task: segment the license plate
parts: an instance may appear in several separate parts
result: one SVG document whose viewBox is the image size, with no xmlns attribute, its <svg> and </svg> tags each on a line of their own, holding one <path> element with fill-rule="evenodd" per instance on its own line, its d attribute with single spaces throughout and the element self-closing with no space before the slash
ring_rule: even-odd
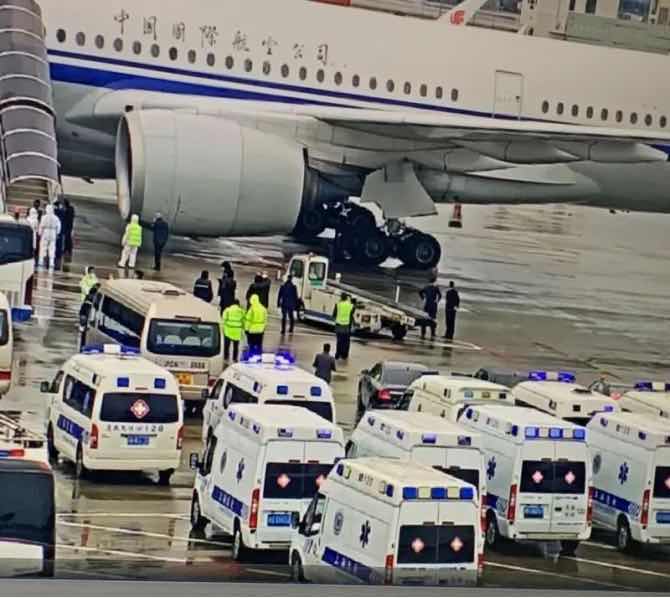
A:
<svg viewBox="0 0 670 598">
<path fill-rule="evenodd" d="M 544 514 L 544 507 L 541 505 L 525 505 L 524 508 L 524 518 L 543 518 Z"/>
<path fill-rule="evenodd" d="M 128 446 L 148 446 L 150 441 L 149 436 L 143 435 L 129 435 L 127 438 L 127 442 Z"/>
<path fill-rule="evenodd" d="M 175 377 L 177 381 L 180 386 L 191 386 L 193 383 L 193 374 L 189 373 L 175 373 Z"/>
<path fill-rule="evenodd" d="M 660 524 L 670 524 L 670 512 L 657 512 L 656 515 L 656 522 Z"/>
<path fill-rule="evenodd" d="M 291 525 L 292 519 L 292 513 L 270 513 L 267 517 L 267 525 L 270 527 L 287 527 Z"/>
</svg>

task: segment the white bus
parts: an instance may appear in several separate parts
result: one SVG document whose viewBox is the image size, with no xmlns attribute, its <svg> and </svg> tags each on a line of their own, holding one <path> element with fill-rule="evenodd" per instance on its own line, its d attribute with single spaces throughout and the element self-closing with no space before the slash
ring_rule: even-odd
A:
<svg viewBox="0 0 670 598">
<path fill-rule="evenodd" d="M 217 308 L 170 284 L 152 281 L 123 279 L 104 282 L 95 296 L 85 337 L 86 344 L 116 343 L 139 350 L 143 356 L 170 371 L 178 381 L 181 395 L 188 409 L 194 409 L 203 404 L 203 392 L 215 383 L 223 369 L 222 342 L 219 323 L 220 316 Z"/>
<path fill-rule="evenodd" d="M 30 318 L 32 314 L 34 267 L 33 231 L 27 224 L 17 223 L 12 217 L 5 215 L 0 215 L 0 292 L 5 293 L 12 311 L 12 320 L 17 321 L 24 321 Z"/>
</svg>

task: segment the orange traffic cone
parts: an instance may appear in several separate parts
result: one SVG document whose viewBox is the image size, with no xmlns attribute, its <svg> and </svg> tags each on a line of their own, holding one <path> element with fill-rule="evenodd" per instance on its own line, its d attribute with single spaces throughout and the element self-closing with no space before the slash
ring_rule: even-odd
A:
<svg viewBox="0 0 670 598">
<path fill-rule="evenodd" d="M 449 227 L 454 228 L 463 228 L 462 205 L 459 203 L 455 203 L 453 207 L 452 216 L 449 222 Z"/>
</svg>

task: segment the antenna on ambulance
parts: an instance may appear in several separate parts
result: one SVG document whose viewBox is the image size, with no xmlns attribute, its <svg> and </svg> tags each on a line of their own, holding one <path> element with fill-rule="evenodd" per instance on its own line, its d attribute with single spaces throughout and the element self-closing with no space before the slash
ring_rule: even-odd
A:
<svg viewBox="0 0 670 598">
<path fill-rule="evenodd" d="M 488 0 L 464 0 L 442 16 L 441 15 L 440 20 L 455 26 L 467 26 L 474 16 Z"/>
</svg>

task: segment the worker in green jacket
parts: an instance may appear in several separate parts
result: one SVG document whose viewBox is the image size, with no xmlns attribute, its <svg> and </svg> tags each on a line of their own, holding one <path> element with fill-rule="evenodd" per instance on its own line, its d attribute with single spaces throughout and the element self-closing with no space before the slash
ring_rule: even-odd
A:
<svg viewBox="0 0 670 598">
<path fill-rule="evenodd" d="M 81 298 L 82 304 L 86 299 L 90 291 L 98 282 L 94 266 L 90 266 L 85 269 L 85 274 L 80 282 Z"/>
<path fill-rule="evenodd" d="M 347 293 L 342 293 L 341 299 L 334 308 L 333 317 L 335 321 L 336 343 L 336 350 L 335 359 L 348 359 L 350 350 L 350 343 L 354 311 L 354 305 Z"/>
<path fill-rule="evenodd" d="M 245 317 L 244 322 L 249 348 L 251 354 L 262 354 L 263 350 L 263 338 L 267 322 L 267 309 L 261 304 L 258 294 L 253 294 L 250 298 L 250 306 Z"/>
<path fill-rule="evenodd" d="M 241 308 L 239 299 L 234 299 L 233 304 L 228 307 L 223 311 L 221 319 L 221 328 L 224 339 L 224 360 L 229 361 L 231 343 L 233 348 L 233 361 L 237 363 L 239 356 L 239 347 L 242 337 L 245 319 L 245 311 Z"/>
<path fill-rule="evenodd" d="M 142 228 L 139 222 L 139 215 L 133 214 L 130 222 L 126 227 L 122 240 L 122 254 L 118 266 L 122 268 L 129 268 L 134 269 L 139 248 L 142 244 Z"/>
</svg>

